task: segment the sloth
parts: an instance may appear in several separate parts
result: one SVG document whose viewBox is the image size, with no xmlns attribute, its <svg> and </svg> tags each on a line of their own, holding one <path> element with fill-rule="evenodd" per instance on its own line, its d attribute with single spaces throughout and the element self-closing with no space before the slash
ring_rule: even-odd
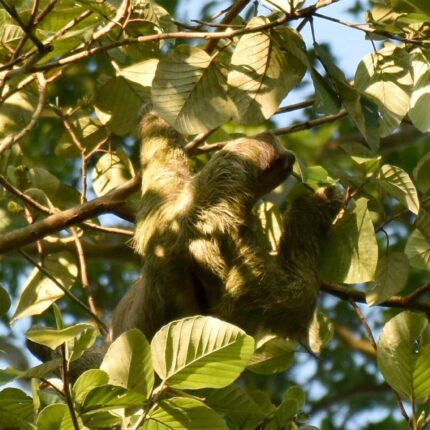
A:
<svg viewBox="0 0 430 430">
<path fill-rule="evenodd" d="M 313 315 L 319 290 L 318 264 L 321 245 L 343 201 L 339 192 L 335 187 L 322 188 L 295 201 L 284 217 L 278 253 L 275 257 L 259 244 L 252 227 L 253 207 L 260 198 L 284 181 L 291 172 L 295 159 L 293 154 L 287 151 L 271 133 L 231 141 L 213 156 L 201 171 L 192 177 L 184 148 L 185 141 L 178 133 L 152 110 L 143 116 L 140 129 L 141 138 L 142 196 L 133 243 L 135 249 L 144 259 L 142 276 L 125 295 L 113 313 L 111 328 L 112 340 L 128 329 L 138 327 L 150 339 L 162 325 L 176 319 L 194 314 L 211 315 L 237 325 L 250 334 L 263 331 L 303 341 Z"/>
<path fill-rule="evenodd" d="M 291 174 L 295 157 L 281 145 L 272 133 L 264 133 L 251 138 L 242 138 L 230 141 L 210 159 L 198 173 L 191 175 L 183 137 L 152 110 L 143 115 L 140 126 L 141 143 L 142 193 L 133 243 L 134 248 L 143 258 L 143 273 L 123 297 L 113 312 L 108 338 L 103 346 L 90 349 L 78 360 L 72 363 L 70 371 L 72 380 L 86 369 L 98 367 L 109 344 L 122 333 L 133 328 L 139 328 L 149 340 L 164 325 L 173 320 L 192 315 L 211 315 L 239 326 L 251 335 L 269 332 L 303 342 L 306 336 L 315 309 L 320 286 L 318 267 L 321 246 L 343 202 L 343 196 L 336 187 L 324 187 L 297 199 L 291 204 L 282 221 L 282 231 L 276 255 L 272 255 L 257 239 L 254 229 L 253 207 L 259 199 L 280 184 Z M 37 344 L 29 342 L 30 349 L 43 360 L 52 358 L 52 350 L 49 354 Z"/>
</svg>

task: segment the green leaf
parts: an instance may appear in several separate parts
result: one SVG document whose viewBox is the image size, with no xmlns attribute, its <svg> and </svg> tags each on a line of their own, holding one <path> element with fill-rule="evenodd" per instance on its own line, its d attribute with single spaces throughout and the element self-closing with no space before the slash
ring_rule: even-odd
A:
<svg viewBox="0 0 430 430">
<path fill-rule="evenodd" d="M 341 104 L 339 99 L 337 95 L 333 89 L 326 80 L 326 79 L 321 76 L 315 68 L 311 67 L 310 71 L 315 90 L 315 105 L 314 105 L 316 112 L 326 114 L 335 114 L 340 111 Z"/>
<path fill-rule="evenodd" d="M 205 403 L 219 414 L 223 416 L 226 416 L 238 424 L 239 428 L 243 430 L 254 430 L 269 414 L 261 408 L 259 403 L 252 398 L 242 387 L 231 385 L 221 389 L 208 389 L 197 393 L 198 396 L 203 398 Z"/>
<path fill-rule="evenodd" d="M 66 404 L 50 404 L 41 411 L 38 417 L 37 424 L 37 429 L 50 430 L 75 430 L 69 409 Z M 78 421 L 80 425 L 80 428 L 84 428 L 81 420 L 78 416 Z"/>
<path fill-rule="evenodd" d="M 315 52 L 326 70 L 328 75 L 331 79 L 337 91 L 339 96 L 349 115 L 356 125 L 359 130 L 366 140 L 370 148 L 375 151 L 379 148 L 379 140 L 380 136 L 379 123 L 379 116 L 376 104 L 360 93 L 347 81 L 343 72 L 334 64 L 329 56 L 322 47 L 314 43 Z"/>
<path fill-rule="evenodd" d="M 323 313 L 321 311 L 317 310 L 314 314 L 309 330 L 309 346 L 312 352 L 319 354 L 324 347 L 332 340 L 334 332 L 334 328 L 332 323 L 330 319 Z"/>
<path fill-rule="evenodd" d="M 196 316 L 175 321 L 163 327 L 154 337 L 151 343 L 154 369 L 167 386 L 181 389 L 220 388 L 230 384 L 237 378 L 244 369 L 254 351 L 254 340 L 242 330 L 233 325 L 211 317 Z"/>
<path fill-rule="evenodd" d="M 305 393 L 301 387 L 297 386 L 291 386 L 287 391 L 284 397 L 284 399 L 293 399 L 297 402 L 298 408 L 298 410 L 300 410 L 304 407 L 306 398 Z"/>
<path fill-rule="evenodd" d="M 145 404 L 146 398 L 139 393 L 128 390 L 122 387 L 106 384 L 108 385 L 98 386 L 93 389 L 87 394 L 81 407 L 82 414 L 90 414 L 98 412 L 107 411 L 132 407 L 141 407 Z"/>
<path fill-rule="evenodd" d="M 348 212 L 338 223 L 333 226 L 323 247 L 322 257 L 320 265 L 321 275 L 323 279 L 329 282 L 335 282 L 351 284 L 371 281 L 374 279 L 378 256 L 378 248 L 372 222 L 367 207 L 367 200 L 363 198 L 357 201 L 355 209 L 351 212 Z M 335 266 L 332 261 L 336 261 Z"/>
<path fill-rule="evenodd" d="M 57 370 L 62 363 L 62 359 L 57 358 L 43 363 L 33 367 L 23 372 L 18 377 L 24 379 L 39 378 L 43 378 Z"/>
<path fill-rule="evenodd" d="M 6 388 L 0 392 L 0 423 L 3 428 L 28 428 L 34 417 L 33 400 L 22 391 L 15 388 Z"/>
<path fill-rule="evenodd" d="M 188 398 L 172 398 L 160 402 L 159 407 L 149 413 L 149 417 L 146 419 L 142 429 L 145 430 L 200 430 L 204 429 L 211 430 L 228 430 L 228 428 L 221 418 L 211 409 L 202 403 L 194 399 Z"/>
<path fill-rule="evenodd" d="M 430 17 L 430 7 L 429 3 L 425 0 L 405 0 L 406 2 L 407 3 L 415 7 L 423 12 L 429 17 Z"/>
<path fill-rule="evenodd" d="M 416 228 L 420 231 L 427 240 L 430 241 L 430 217 L 429 206 L 428 203 L 425 207 L 421 206 L 417 217 L 415 223 Z"/>
<path fill-rule="evenodd" d="M 103 370 L 109 375 L 109 383 L 113 385 L 120 386 L 141 393 L 148 399 L 151 394 L 154 383 L 154 373 L 152 365 L 151 352 L 150 345 L 143 333 L 137 329 L 133 329 L 121 334 L 111 345 L 106 354 L 100 367 Z"/>
<path fill-rule="evenodd" d="M 275 414 L 275 418 L 280 428 L 287 427 L 292 420 L 294 416 L 299 410 L 298 404 L 295 399 L 287 398 L 279 405 Z"/>
<path fill-rule="evenodd" d="M 46 346 L 53 350 L 65 342 L 69 341 L 81 335 L 84 331 L 89 330 L 95 333 L 95 328 L 88 324 L 78 324 L 62 329 L 57 329 L 47 328 L 39 329 L 37 328 L 31 329 L 26 333 L 26 337 L 32 341 Z"/>
<path fill-rule="evenodd" d="M 139 93 L 141 98 L 145 100 L 151 100 L 151 88 L 158 64 L 159 60 L 152 58 L 151 59 L 134 64 L 128 67 L 122 69 L 118 72 L 118 76 L 121 76 L 133 83 L 139 85 Z"/>
<path fill-rule="evenodd" d="M 418 399 L 430 396 L 430 332 L 428 322 L 424 314 L 418 314 L 407 311 L 399 314 L 388 322 L 384 327 L 378 343 L 377 354 L 377 360 L 378 366 L 389 385 L 409 399 L 414 398 Z"/>
<path fill-rule="evenodd" d="M 6 315 L 11 305 L 11 302 L 10 297 L 7 291 L 0 285 L 0 317 Z"/>
<path fill-rule="evenodd" d="M 9 367 L 4 369 L 0 369 L 0 386 L 4 385 L 12 381 L 18 377 L 19 377 L 22 372 L 17 369 L 16 369 Z"/>
<path fill-rule="evenodd" d="M 258 32 L 245 34 L 241 36 L 231 58 L 228 77 L 228 84 L 230 88 L 230 94 L 235 106 L 235 117 L 241 124 L 253 124 L 262 122 L 272 116 L 290 90 L 296 87 L 302 79 L 307 67 L 307 60 L 305 46 L 300 34 L 286 27 L 276 32 Z M 260 17 L 256 17 L 250 20 L 247 27 L 251 28 L 266 24 L 268 20 Z"/>
<path fill-rule="evenodd" d="M 133 173 L 130 161 L 122 150 L 118 148 L 118 150 L 104 154 L 98 160 L 93 170 L 93 189 L 97 196 L 101 196 L 106 194 L 111 191 L 116 189 L 130 179 Z"/>
<path fill-rule="evenodd" d="M 402 203 L 414 214 L 418 214 L 420 205 L 416 189 L 408 174 L 404 170 L 399 167 L 386 164 L 381 167 L 379 178 L 378 176 L 379 183 L 386 192 Z"/>
<path fill-rule="evenodd" d="M 430 269 L 430 241 L 416 228 L 409 237 L 405 249 L 405 254 L 408 256 L 410 265 L 416 268 L 428 270 Z"/>
<path fill-rule="evenodd" d="M 144 98 L 144 92 L 141 86 L 134 83 L 120 76 L 109 80 L 98 89 L 95 105 L 95 112 L 101 123 L 107 126 L 112 132 L 121 136 L 125 135 L 135 130 L 138 119 L 138 115 L 140 108 L 150 100 Z"/>
<path fill-rule="evenodd" d="M 426 193 L 430 192 L 430 152 L 425 155 L 420 159 L 418 163 L 413 172 L 413 176 L 414 176 L 417 187 L 421 192 Z"/>
<path fill-rule="evenodd" d="M 409 117 L 415 127 L 424 133 L 430 131 L 430 118 L 428 114 L 428 107 L 430 103 L 430 75 L 429 71 L 430 67 L 430 52 L 417 48 L 411 53 L 412 59 L 412 65 L 414 81 L 413 91 L 410 103 Z"/>
<path fill-rule="evenodd" d="M 279 373 L 284 371 L 293 364 L 294 354 L 294 350 L 296 346 L 295 342 L 278 337 L 268 336 L 270 337 L 264 339 L 258 346 L 248 364 L 247 369 L 248 369 L 257 374 L 268 375 Z"/>
<path fill-rule="evenodd" d="M 83 403 L 85 399 L 87 394 L 95 388 L 103 385 L 107 384 L 109 380 L 109 376 L 103 370 L 97 369 L 90 369 L 81 374 L 74 384 L 73 389 L 73 396 L 74 400 L 78 403 Z"/>
<path fill-rule="evenodd" d="M 395 45 L 388 45 L 376 53 L 368 54 L 359 64 L 355 77 L 355 84 L 357 89 L 371 98 L 378 106 L 380 113 L 380 121 L 381 135 L 385 136 L 398 126 L 408 111 L 413 82 L 409 58 L 409 54 L 404 50 Z"/>
<path fill-rule="evenodd" d="M 388 252 L 379 260 L 377 268 L 375 282 L 366 292 L 366 301 L 369 306 L 379 305 L 402 290 L 405 286 L 409 276 L 409 262 L 407 256 L 401 252 Z"/>
<path fill-rule="evenodd" d="M 32 272 L 27 280 L 18 302 L 17 308 L 11 322 L 15 321 L 26 316 L 38 315 L 51 306 L 55 301 L 64 296 L 64 291 L 57 286 L 52 280 L 40 272 L 36 267 Z M 71 254 L 64 252 L 48 255 L 44 260 L 43 267 L 66 289 L 70 289 L 74 283 L 78 273 L 78 269 L 74 263 Z"/>
<path fill-rule="evenodd" d="M 214 57 L 210 57 L 204 50 L 190 45 L 180 45 L 163 57 L 158 64 L 157 70 L 152 84 L 151 95 L 154 107 L 161 117 L 181 133 L 188 134 L 194 134 L 214 129 L 231 118 L 232 105 L 227 95 L 226 77 L 223 69 L 219 66 Z"/>
</svg>

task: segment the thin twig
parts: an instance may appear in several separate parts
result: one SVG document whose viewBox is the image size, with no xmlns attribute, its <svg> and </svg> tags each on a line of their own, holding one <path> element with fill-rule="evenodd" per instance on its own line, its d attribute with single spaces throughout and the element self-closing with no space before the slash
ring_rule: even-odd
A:
<svg viewBox="0 0 430 430">
<path fill-rule="evenodd" d="M 95 303 L 94 298 L 91 291 L 87 268 L 84 251 L 81 240 L 75 228 L 72 227 L 70 230 L 75 240 L 75 244 L 77 252 L 79 262 L 81 279 L 82 287 L 86 290 L 88 298 L 88 304 L 91 311 L 94 315 L 97 315 L 97 311 Z M 101 333 L 104 335 L 107 334 L 107 330 L 105 333 Z"/>
<path fill-rule="evenodd" d="M 305 108 L 314 105 L 315 101 L 315 99 L 311 99 L 305 101 L 278 108 L 276 112 L 275 111 L 275 115 L 292 111 Z"/>
</svg>

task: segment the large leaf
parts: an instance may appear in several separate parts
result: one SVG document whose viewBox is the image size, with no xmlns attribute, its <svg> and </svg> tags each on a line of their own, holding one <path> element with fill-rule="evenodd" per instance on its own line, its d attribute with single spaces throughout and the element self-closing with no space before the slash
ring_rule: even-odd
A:
<svg viewBox="0 0 430 430">
<path fill-rule="evenodd" d="M 103 370 L 97 369 L 90 369 L 81 374 L 74 384 L 73 389 L 73 396 L 74 400 L 78 403 L 82 403 L 85 399 L 86 395 L 95 388 L 103 385 L 107 384 L 109 380 L 109 376 Z"/>
<path fill-rule="evenodd" d="M 412 52 L 412 64 L 414 83 L 412 96 L 410 102 L 410 106 L 409 117 L 415 126 L 422 132 L 430 132 L 430 116 L 428 113 L 428 107 L 430 104 L 430 52 L 417 48 Z"/>
<path fill-rule="evenodd" d="M 408 174 L 402 168 L 395 166 L 386 164 L 381 167 L 379 178 L 378 176 L 379 183 L 389 194 L 404 204 L 409 210 L 415 214 L 418 214 L 420 205 L 416 189 Z"/>
<path fill-rule="evenodd" d="M 399 314 L 388 322 L 384 327 L 378 343 L 377 354 L 377 360 L 378 366 L 387 382 L 397 391 L 401 393 L 408 398 L 423 398 L 430 395 L 430 334 L 429 325 L 425 315 L 414 313 L 407 311 Z"/>
<path fill-rule="evenodd" d="M 236 108 L 235 116 L 242 124 L 253 124 L 261 122 L 273 115 L 282 100 L 290 90 L 300 83 L 306 70 L 307 62 L 305 47 L 300 35 L 292 29 L 284 28 L 271 36 L 270 33 L 259 32 L 244 34 L 240 39 L 232 56 L 228 78 L 231 96 Z M 250 28 L 262 25 L 268 22 L 265 18 L 255 17 L 246 26 Z"/>
<path fill-rule="evenodd" d="M 355 77 L 355 84 L 357 89 L 364 93 L 377 103 L 380 113 L 380 121 L 381 135 L 384 136 L 388 134 L 399 125 L 401 121 L 408 112 L 413 82 L 410 63 L 408 53 L 395 45 L 387 45 L 386 47 L 375 53 L 367 55 L 359 64 Z"/>
<path fill-rule="evenodd" d="M 352 212 L 348 213 L 330 230 L 329 235 L 324 245 L 323 250 L 320 267 L 323 279 L 329 282 L 335 282 L 351 284 L 372 281 L 374 278 L 378 257 L 378 248 L 372 222 L 367 207 L 367 199 L 359 199 L 356 203 L 356 207 Z"/>
<path fill-rule="evenodd" d="M 268 375 L 282 372 L 292 365 L 294 354 L 294 350 L 296 346 L 295 342 L 278 337 L 269 336 L 268 339 L 264 339 L 256 349 L 248 364 L 247 368 L 253 372 L 259 374 Z"/>
<path fill-rule="evenodd" d="M 37 424 L 37 429 L 52 430 L 74 430 L 75 428 L 70 413 L 69 409 L 66 404 L 50 404 L 43 409 L 40 413 L 38 417 Z M 83 424 L 80 418 L 78 416 L 78 421 L 80 428 L 83 428 Z"/>
<path fill-rule="evenodd" d="M 149 413 L 149 417 L 144 422 L 143 430 L 228 430 L 228 428 L 221 418 L 211 409 L 197 400 L 189 398 L 172 398 L 167 400 L 161 401 L 158 407 Z"/>
<path fill-rule="evenodd" d="M 17 308 L 11 322 L 23 317 L 40 314 L 65 294 L 52 280 L 40 272 L 36 267 L 32 272 L 27 280 L 18 302 Z M 77 266 L 72 262 L 73 258 L 68 252 L 48 255 L 44 260 L 44 268 L 66 289 L 70 289 L 74 282 L 78 273 Z"/>
<path fill-rule="evenodd" d="M 142 393 L 146 398 L 151 394 L 154 382 L 154 372 L 152 366 L 151 351 L 149 343 L 143 333 L 137 329 L 132 329 L 122 334 L 111 344 L 106 354 L 100 367 L 103 370 L 109 375 L 109 383 L 113 385 L 119 386 Z"/>
<path fill-rule="evenodd" d="M 341 105 L 339 98 L 333 89 L 323 76 L 321 76 L 317 70 L 313 67 L 311 67 L 310 72 L 315 90 L 315 110 L 319 113 L 329 114 L 333 114 L 338 113 Z"/>
<path fill-rule="evenodd" d="M 254 340 L 242 330 L 233 325 L 214 318 L 197 316 L 172 322 L 157 332 L 151 343 L 154 369 L 166 385 L 182 389 L 221 388 L 233 382 L 245 368 L 254 350 Z"/>
<path fill-rule="evenodd" d="M 378 263 L 375 282 L 371 289 L 366 292 L 366 301 L 369 306 L 376 305 L 382 303 L 402 290 L 406 284 L 409 274 L 409 262 L 407 256 L 401 252 L 388 252 L 382 257 Z"/>
<path fill-rule="evenodd" d="M 430 270 L 430 241 L 416 228 L 409 237 L 405 248 L 405 252 L 409 259 L 410 266 L 417 268 Z"/>
<path fill-rule="evenodd" d="M 194 134 L 207 131 L 215 128 L 231 118 L 231 103 L 227 95 L 226 77 L 223 70 L 214 59 L 201 49 L 190 45 L 180 45 L 163 57 L 158 64 L 157 70 L 152 84 L 151 95 L 154 107 L 160 115 L 164 119 L 176 129 L 185 134 Z"/>
</svg>

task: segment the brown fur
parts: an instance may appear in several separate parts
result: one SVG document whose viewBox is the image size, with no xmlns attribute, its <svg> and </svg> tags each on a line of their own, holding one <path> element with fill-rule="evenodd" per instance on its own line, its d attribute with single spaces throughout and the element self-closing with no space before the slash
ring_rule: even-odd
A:
<svg viewBox="0 0 430 430">
<path fill-rule="evenodd" d="M 199 173 L 191 178 L 183 148 L 184 140 L 152 111 L 142 119 L 142 206 L 139 212 L 134 242 L 136 251 L 144 257 L 143 274 L 123 298 L 115 310 L 112 320 L 112 338 L 133 327 L 138 327 L 150 338 L 163 325 L 174 319 L 195 314 L 209 314 L 239 325 L 252 335 L 260 329 L 299 339 L 306 334 L 315 306 L 319 285 L 317 269 L 321 242 L 340 207 L 340 197 L 331 189 L 323 189 L 294 203 L 285 217 L 279 255 L 275 258 L 258 245 L 251 227 L 252 207 L 259 198 L 281 183 L 291 171 L 294 160 L 293 155 L 285 150 L 272 134 L 268 133 L 252 138 L 243 138 L 230 142 L 210 160 Z"/>
</svg>

